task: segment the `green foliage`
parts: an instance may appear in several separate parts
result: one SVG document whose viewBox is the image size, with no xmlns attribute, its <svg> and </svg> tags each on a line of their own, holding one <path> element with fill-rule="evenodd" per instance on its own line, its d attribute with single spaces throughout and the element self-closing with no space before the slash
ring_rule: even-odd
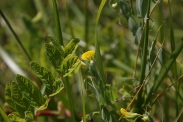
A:
<svg viewBox="0 0 183 122">
<path fill-rule="evenodd" d="M 21 92 L 19 87 L 16 81 L 15 83 L 14 81 L 10 83 L 9 82 L 6 86 L 5 93 L 5 98 L 11 109 L 17 112 L 20 117 L 24 117 L 24 111 L 34 110 L 33 109 L 31 104 L 26 104 L 29 103 L 29 99 L 26 99 Z"/>
<path fill-rule="evenodd" d="M 148 3 L 148 0 L 136 0 L 136 6 L 137 12 L 137 16 L 141 18 L 145 18 L 145 16 L 147 13 L 146 14 L 148 7 L 147 9 L 148 5 L 147 7 Z"/>
<path fill-rule="evenodd" d="M 61 79 L 60 78 L 56 80 L 50 70 L 44 67 L 39 65 L 37 62 L 31 61 L 30 66 L 32 70 L 39 79 L 44 83 L 46 87 L 45 91 L 47 95 L 44 96 L 36 85 L 32 81 L 25 77 L 21 75 L 17 75 L 16 78 L 17 82 L 11 82 L 7 84 L 6 85 L 5 94 L 5 98 L 10 108 L 15 112 L 11 114 L 10 115 L 10 121 L 25 122 L 23 121 L 30 122 L 34 120 L 34 108 L 36 108 L 36 110 L 44 110 L 48 107 L 49 101 L 50 98 L 55 96 L 56 95 L 61 92 L 61 91 L 64 87 L 64 85 Z M 57 45 L 58 43 L 50 36 L 49 38 L 52 42 L 55 45 L 49 44 L 45 44 L 46 51 L 48 58 L 52 64 L 55 68 L 63 77 L 70 76 L 80 63 L 80 59 L 76 56 L 72 56 L 76 50 L 79 42 L 79 39 L 73 39 L 63 48 Z"/>
<path fill-rule="evenodd" d="M 76 50 L 78 46 L 78 44 L 80 40 L 76 38 L 77 39 L 73 39 L 70 41 L 69 42 L 65 47 L 64 50 L 64 56 L 65 58 L 68 57 L 72 56 Z"/>
<path fill-rule="evenodd" d="M 45 102 L 46 101 L 44 97 L 42 95 L 40 91 L 33 82 L 33 81 L 30 80 L 23 76 L 19 75 L 18 74 L 16 78 L 19 88 L 20 89 L 23 96 L 23 98 L 24 96 L 26 100 L 28 100 L 30 105 L 37 107 L 42 106 Z"/>
<path fill-rule="evenodd" d="M 10 114 L 9 117 L 11 122 L 26 122 L 26 120 L 21 118 L 21 117 L 18 116 L 14 114 Z"/>
<path fill-rule="evenodd" d="M 63 77 L 65 77 L 71 75 L 73 72 L 77 67 L 80 63 L 80 61 L 78 57 L 74 56 L 75 57 L 69 57 L 65 59 L 64 60 L 61 66 L 61 70 L 63 73 Z"/>
<path fill-rule="evenodd" d="M 53 96 L 60 92 L 64 87 L 63 88 L 63 84 L 61 80 L 55 80 L 55 77 L 54 79 L 53 75 L 50 70 L 46 68 L 41 66 L 37 63 L 35 62 L 31 62 L 30 64 L 31 68 L 34 72 L 41 80 L 46 86 L 47 90 L 46 93 L 49 93 L 46 95 L 51 96 Z"/>
<path fill-rule="evenodd" d="M 10 122 L 33 122 L 31 121 L 45 122 L 49 121 L 58 122 L 62 121 L 67 122 L 92 122 L 146 122 L 161 121 L 171 122 L 173 121 L 182 122 L 183 91 L 182 87 L 183 67 L 182 63 L 183 57 L 182 52 L 183 44 L 182 31 L 183 21 L 181 5 L 179 0 L 135 0 L 109 0 L 95 1 L 86 0 L 83 2 L 71 0 L 59 1 L 54 0 L 50 1 L 42 1 L 37 0 L 31 1 L 26 1 L 20 0 L 18 5 L 14 0 L 7 1 L 2 0 L 0 14 L 3 20 L 0 24 L 0 56 L 0 105 L 4 105 L 0 110 L 0 121 Z M 11 80 L 16 78 L 16 82 Z M 81 39 L 75 38 L 76 36 Z"/>
<path fill-rule="evenodd" d="M 60 65 L 62 64 L 63 58 L 63 54 L 59 52 L 61 51 L 57 50 L 57 49 L 54 45 L 50 44 L 46 44 L 45 46 L 47 55 L 48 58 L 51 63 L 58 72 L 62 72 L 60 70 Z"/>
</svg>

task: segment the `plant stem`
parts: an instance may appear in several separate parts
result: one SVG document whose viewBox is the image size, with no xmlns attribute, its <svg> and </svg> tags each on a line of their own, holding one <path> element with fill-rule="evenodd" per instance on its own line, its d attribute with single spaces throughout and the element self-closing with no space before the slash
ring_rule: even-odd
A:
<svg viewBox="0 0 183 122">
<path fill-rule="evenodd" d="M 141 72 L 140 81 L 140 85 L 143 83 L 146 73 L 147 55 L 148 55 L 148 44 L 149 38 L 148 40 L 149 34 L 149 24 L 150 14 L 149 16 L 150 10 L 150 5 L 151 1 L 149 0 L 148 1 L 147 17 L 145 23 L 146 24 L 145 31 L 145 35 L 143 47 L 143 55 L 142 59 Z M 142 90 L 139 92 L 137 100 L 137 105 L 140 111 L 143 111 L 141 108 L 144 101 L 143 97 L 143 93 L 145 89 L 144 89 L 145 87 L 143 86 Z"/>
<path fill-rule="evenodd" d="M 85 88 L 84 87 L 84 82 L 82 78 L 81 72 L 79 73 L 80 75 L 80 81 L 79 79 L 81 86 L 81 90 L 82 104 L 82 110 L 83 116 L 82 114 L 83 118 L 83 122 L 86 122 L 86 116 L 85 105 L 85 101 L 84 97 L 85 99 L 84 92 Z"/>
<path fill-rule="evenodd" d="M 145 77 L 146 73 L 145 71 L 146 71 L 147 58 L 148 50 L 148 44 L 149 38 L 148 40 L 149 34 L 149 21 L 150 15 L 149 17 L 150 7 L 150 0 L 148 0 L 148 8 L 147 15 L 146 24 L 145 33 L 145 37 L 143 47 L 143 54 L 142 61 L 141 72 L 140 83 L 141 85 Z"/>
<path fill-rule="evenodd" d="M 88 0 L 85 0 L 85 31 L 84 38 L 87 44 L 88 40 L 88 25 L 89 27 L 88 23 L 89 25 L 88 20 L 88 16 L 89 18 L 88 13 Z"/>
<path fill-rule="evenodd" d="M 60 22 L 58 11 L 56 0 L 52 0 L 54 11 L 54 16 L 56 28 L 57 38 L 60 44 L 60 45 L 64 46 L 62 34 Z"/>
<path fill-rule="evenodd" d="M 66 90 L 68 98 L 69 106 L 71 113 L 71 122 L 75 122 L 75 115 L 73 106 L 74 106 L 72 98 L 72 94 L 71 90 L 72 92 L 71 86 L 69 82 L 69 80 L 67 76 L 65 79 L 64 77 L 64 83 Z"/>
<path fill-rule="evenodd" d="M 5 121 L 6 122 L 11 122 L 6 114 L 0 106 L 0 113 L 3 118 Z"/>
<path fill-rule="evenodd" d="M 169 9 L 170 19 L 170 36 L 171 50 L 173 52 L 175 48 L 175 44 L 174 33 L 173 27 L 172 14 L 170 3 L 170 0 L 168 0 Z M 179 94 L 180 86 L 180 82 L 179 82 L 175 85 L 176 91 L 176 97 L 175 95 L 176 101 L 176 116 L 178 116 L 179 112 Z M 178 75 L 177 72 L 177 67 L 176 62 L 175 62 L 172 67 L 172 70 L 173 76 L 176 80 Z"/>
<path fill-rule="evenodd" d="M 71 21 L 70 10 L 69 6 L 68 6 L 66 2 L 66 6 L 67 16 L 68 24 L 70 31 L 72 39 L 73 38 L 75 38 L 73 29 Z"/>
<path fill-rule="evenodd" d="M 21 41 L 13 29 L 8 20 L 1 9 L 0 8 L 0 13 L 2 17 L 6 23 L 8 27 L 14 36 L 21 49 L 22 49 L 29 61 L 31 61 L 32 60 L 30 56 L 23 45 Z"/>
<path fill-rule="evenodd" d="M 182 39 L 179 45 L 175 49 L 169 58 L 164 67 L 162 67 L 162 68 L 159 75 L 155 81 L 156 81 L 150 91 L 146 100 L 146 104 L 148 104 L 152 97 L 152 94 L 155 93 L 161 84 L 166 75 L 175 61 L 178 56 L 181 52 L 181 51 L 183 48 L 183 36 Z"/>
</svg>

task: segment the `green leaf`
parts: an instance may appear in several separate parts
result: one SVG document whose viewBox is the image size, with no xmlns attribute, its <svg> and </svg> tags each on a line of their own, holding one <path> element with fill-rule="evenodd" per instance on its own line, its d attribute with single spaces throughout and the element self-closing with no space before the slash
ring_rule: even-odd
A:
<svg viewBox="0 0 183 122">
<path fill-rule="evenodd" d="M 139 27 L 136 32 L 135 39 L 135 44 L 137 44 L 137 46 L 140 42 L 140 48 L 144 47 L 143 46 L 143 44 L 141 40 L 144 40 L 144 36 L 142 32 L 142 27 Z"/>
<path fill-rule="evenodd" d="M 32 61 L 30 64 L 31 68 L 34 72 L 41 80 L 44 84 L 45 82 L 46 87 L 50 90 L 53 91 L 53 84 L 55 80 L 53 76 L 53 75 L 50 70 L 46 68 L 41 66 L 37 63 Z"/>
<path fill-rule="evenodd" d="M 23 98 L 21 93 L 18 87 L 18 84 L 15 82 L 11 82 L 11 96 L 14 102 L 15 103 L 20 106 L 23 107 L 27 106 L 26 105 L 22 100 Z"/>
<path fill-rule="evenodd" d="M 109 111 L 108 111 L 106 107 L 103 107 L 101 111 L 101 115 L 102 119 L 106 122 L 112 122 L 112 118 Z"/>
<path fill-rule="evenodd" d="M 51 92 L 49 92 L 49 95 L 50 97 L 55 95 L 59 93 L 64 87 L 62 81 L 60 80 L 55 80 L 53 76 L 53 75 L 50 70 L 46 68 L 41 66 L 37 63 L 32 61 L 30 64 L 31 66 L 31 68 L 34 72 L 41 80 Z"/>
<path fill-rule="evenodd" d="M 128 19 L 132 14 L 132 9 L 129 1 L 119 1 L 118 3 L 121 10 L 124 16 Z"/>
<path fill-rule="evenodd" d="M 12 96 L 11 87 L 11 83 L 7 83 L 5 87 L 5 99 L 8 104 L 8 105 L 13 111 L 16 110 L 16 104 L 14 102 L 13 98 L 10 96 Z"/>
<path fill-rule="evenodd" d="M 64 54 L 64 50 L 62 45 L 61 47 L 60 45 L 56 39 L 53 39 L 55 38 L 49 35 L 48 37 L 47 35 L 47 39 L 50 40 L 57 49 L 61 54 Z"/>
<path fill-rule="evenodd" d="M 48 102 L 49 104 L 50 99 L 46 99 L 45 103 L 43 105 L 38 108 L 38 110 L 45 110 L 48 106 Z M 47 98 L 46 96 L 45 98 Z"/>
<path fill-rule="evenodd" d="M 54 45 L 50 44 L 45 44 L 45 45 L 47 56 L 51 63 L 58 72 L 60 72 L 60 68 L 59 70 L 61 64 L 63 60 L 64 54 L 60 53 L 60 51 L 58 51 L 58 50 Z"/>
<path fill-rule="evenodd" d="M 167 61 L 160 71 L 160 73 L 157 78 L 156 78 L 154 83 L 152 87 L 149 92 L 148 96 L 146 100 L 146 104 L 148 104 L 154 96 L 152 94 L 156 92 L 160 86 L 163 81 L 163 80 L 167 74 L 173 64 L 175 63 L 176 59 L 181 52 L 183 48 L 183 36 L 180 42 L 173 52 L 172 53 Z"/>
<path fill-rule="evenodd" d="M 13 82 L 6 84 L 5 97 L 6 100 L 12 110 L 18 112 L 19 116 L 24 117 L 24 112 L 27 110 L 32 109 L 28 103 L 27 105 L 28 101 L 24 98 L 23 97 L 20 91 L 17 83 L 13 81 Z"/>
<path fill-rule="evenodd" d="M 138 17 L 142 18 L 146 18 L 145 17 L 148 7 L 148 0 L 136 0 L 136 5 L 137 13 Z"/>
<path fill-rule="evenodd" d="M 60 92 L 64 87 L 64 85 L 62 81 L 60 80 L 56 80 L 53 85 L 54 91 L 53 93 L 49 95 L 49 97 L 54 96 Z"/>
<path fill-rule="evenodd" d="M 53 13 L 54 11 L 54 17 L 56 29 L 56 33 L 59 41 L 62 46 L 63 44 L 63 40 L 61 26 L 60 21 L 59 14 L 57 6 L 56 0 L 52 0 L 53 6 L 53 11 L 54 9 Z"/>
<path fill-rule="evenodd" d="M 138 27 L 137 23 L 133 17 L 129 17 L 128 22 L 128 26 L 130 30 L 133 34 L 134 36 L 138 28 L 137 25 Z"/>
<path fill-rule="evenodd" d="M 45 102 L 45 98 L 43 96 L 40 91 L 32 81 L 23 76 L 19 75 L 18 74 L 16 78 L 18 83 L 18 84 L 22 94 L 30 103 L 30 105 L 35 106 L 33 107 L 38 107 L 42 106 Z"/>
<path fill-rule="evenodd" d="M 63 72 L 64 73 L 63 76 L 64 77 L 71 75 L 71 74 L 77 67 L 80 63 L 80 61 L 78 57 L 76 56 L 72 56 L 74 57 L 69 57 L 65 59 L 64 60 L 62 64 L 61 69 Z"/>
<path fill-rule="evenodd" d="M 26 111 L 25 114 L 25 118 L 26 122 L 33 122 L 34 120 L 34 116 L 32 112 L 30 111 Z"/>
<path fill-rule="evenodd" d="M 26 122 L 26 120 L 14 114 L 9 114 L 8 116 L 11 122 Z"/>
<path fill-rule="evenodd" d="M 156 55 L 156 48 L 155 50 L 156 42 L 156 38 L 152 43 L 150 48 L 149 51 L 149 61 L 150 65 L 149 67 L 150 69 L 155 59 Z"/>
<path fill-rule="evenodd" d="M 65 52 L 64 57 L 68 57 L 73 55 L 73 54 L 77 48 L 80 40 L 78 38 L 74 38 L 76 39 L 73 39 L 66 45 L 64 49 L 66 50 L 64 50 Z"/>
<path fill-rule="evenodd" d="M 102 0 L 100 4 L 99 9 L 97 13 L 96 21 L 96 25 L 97 25 L 100 17 L 100 15 L 104 6 L 107 1 L 108 0 Z"/>
<path fill-rule="evenodd" d="M 96 22 L 95 33 L 96 38 L 95 43 L 95 53 L 96 61 L 97 69 L 100 79 L 101 77 L 102 82 L 106 81 L 106 78 L 105 77 L 102 63 L 100 50 L 98 41 L 97 36 L 97 27 L 98 23 L 102 10 L 104 6 L 107 1 L 108 0 L 102 0 L 99 7 L 97 14 Z"/>
</svg>

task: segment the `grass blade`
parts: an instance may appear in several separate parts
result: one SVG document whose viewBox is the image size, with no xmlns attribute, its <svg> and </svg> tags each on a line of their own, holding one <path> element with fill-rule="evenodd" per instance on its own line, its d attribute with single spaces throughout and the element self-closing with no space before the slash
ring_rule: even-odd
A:
<svg viewBox="0 0 183 122">
<path fill-rule="evenodd" d="M 56 28 L 57 37 L 59 41 L 59 42 L 63 47 L 64 43 L 63 45 L 63 39 L 62 34 L 60 21 L 58 12 L 56 0 L 52 0 L 54 11 L 54 16 Z"/>
<path fill-rule="evenodd" d="M 96 60 L 97 64 L 96 63 L 97 67 L 97 68 L 99 75 L 103 82 L 105 81 L 105 77 L 102 63 L 100 50 L 98 41 L 97 36 L 97 27 L 100 16 L 103 8 L 106 2 L 106 0 L 102 0 L 100 5 L 99 8 L 98 12 L 97 13 L 96 24 L 95 37 L 96 35 L 95 45 L 95 49 L 96 53 L 95 51 Z"/>
<path fill-rule="evenodd" d="M 163 81 L 163 80 L 173 64 L 178 56 L 181 52 L 181 51 L 183 48 L 183 36 L 182 39 L 179 45 L 178 46 L 173 52 L 170 56 L 168 61 L 166 63 L 164 67 L 163 66 L 158 77 L 155 81 L 156 81 L 152 88 L 151 89 L 148 96 L 146 100 L 146 104 L 151 100 L 152 96 L 153 93 L 156 92 L 159 87 Z"/>
<path fill-rule="evenodd" d="M 0 113 L 3 118 L 5 121 L 6 122 L 11 122 L 6 114 L 0 106 Z"/>
</svg>

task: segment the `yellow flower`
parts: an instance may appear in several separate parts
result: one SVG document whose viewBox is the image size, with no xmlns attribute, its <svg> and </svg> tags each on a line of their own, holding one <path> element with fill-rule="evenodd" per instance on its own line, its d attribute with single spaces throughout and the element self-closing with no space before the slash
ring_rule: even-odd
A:
<svg viewBox="0 0 183 122">
<path fill-rule="evenodd" d="M 125 117 L 127 116 L 127 111 L 123 108 L 121 108 L 120 111 L 124 118 Z"/>
<path fill-rule="evenodd" d="M 130 119 L 136 118 L 142 115 L 139 115 L 141 114 L 131 112 L 127 112 L 124 108 L 121 108 L 120 111 L 123 117 L 123 118 Z"/>
<path fill-rule="evenodd" d="M 93 50 L 89 50 L 91 51 L 88 51 L 82 54 L 81 59 L 84 60 L 88 60 L 89 61 L 94 59 L 95 51 Z"/>
</svg>

